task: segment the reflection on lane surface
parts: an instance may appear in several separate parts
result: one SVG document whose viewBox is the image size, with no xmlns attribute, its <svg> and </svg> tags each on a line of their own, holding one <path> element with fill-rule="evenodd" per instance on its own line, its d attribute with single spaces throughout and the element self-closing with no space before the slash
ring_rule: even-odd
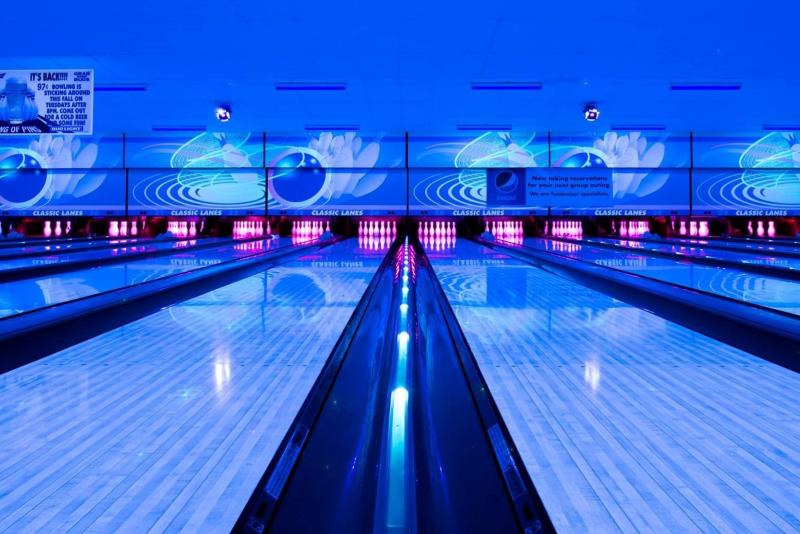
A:
<svg viewBox="0 0 800 534">
<path fill-rule="evenodd" d="M 382 258 L 362 256 L 353 240 L 325 249 L 171 307 L 1 376 L 0 384 L 0 531 L 148 531 L 229 532 L 283 437 Z"/>
<path fill-rule="evenodd" d="M 691 258 L 696 257 L 753 265 L 766 266 L 795 271 L 800 270 L 800 255 L 798 258 L 770 255 L 766 252 L 745 252 L 733 250 L 722 250 L 704 247 L 700 244 L 690 245 L 675 244 L 671 240 L 663 242 L 658 242 L 631 240 L 624 240 L 605 238 L 585 237 L 580 241 L 585 244 L 601 243 L 623 248 L 638 250 L 647 250 L 662 253 L 674 254 Z"/>
<path fill-rule="evenodd" d="M 4 261 L 0 261 L 0 272 L 7 270 L 68 263 L 93 260 L 101 261 L 108 258 L 144 253 L 169 250 L 179 250 L 192 247 L 196 245 L 212 245 L 216 243 L 222 244 L 231 242 L 231 239 L 223 238 L 205 238 L 201 240 L 189 239 L 174 241 L 160 241 L 152 240 L 139 244 L 122 244 L 117 247 L 107 248 L 64 254 L 60 254 L 19 258 Z"/>
<path fill-rule="evenodd" d="M 142 245 L 147 243 L 154 242 L 153 238 L 112 238 L 80 239 L 73 241 L 68 241 L 48 243 L 39 243 L 34 240 L 18 246 L 14 246 L 9 242 L 0 241 L 0 259 L 7 256 L 22 254 L 36 254 L 44 252 L 60 253 L 84 250 L 116 244 L 123 245 Z"/>
<path fill-rule="evenodd" d="M 752 252 L 768 254 L 771 252 L 782 252 L 800 255 L 800 242 L 788 239 L 764 240 L 754 239 L 735 239 L 727 240 L 723 238 L 705 239 L 679 238 L 667 238 L 664 242 L 688 245 L 704 245 L 728 249 L 740 249 Z"/>
<path fill-rule="evenodd" d="M 469 242 L 457 242 L 458 259 L 433 257 L 434 267 L 533 480 L 559 532 L 756 532 L 793 531 L 800 528 L 800 397 L 800 375 L 777 366 L 590 289 Z"/>
<path fill-rule="evenodd" d="M 741 271 L 730 267 L 721 268 L 641 254 L 632 251 L 616 250 L 576 243 L 534 238 L 524 239 L 524 246 L 557 253 L 623 271 L 718 295 L 751 303 L 800 316 L 800 283 L 788 280 Z"/>
<path fill-rule="evenodd" d="M 194 270 L 227 260 L 251 255 L 289 245 L 288 241 L 276 239 L 227 244 L 219 247 L 195 251 L 177 252 L 168 256 L 135 260 L 129 262 L 84 269 L 58 274 L 0 284 L 0 318 L 112 290 L 137 284 L 175 274 Z"/>
</svg>

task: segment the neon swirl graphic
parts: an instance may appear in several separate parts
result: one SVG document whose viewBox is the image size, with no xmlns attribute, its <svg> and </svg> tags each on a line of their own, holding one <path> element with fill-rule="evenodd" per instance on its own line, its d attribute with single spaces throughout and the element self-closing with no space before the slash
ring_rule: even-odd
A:
<svg viewBox="0 0 800 534">
<path fill-rule="evenodd" d="M 440 208 L 478 208 L 486 206 L 486 172 L 482 170 L 464 170 L 459 172 L 446 172 L 432 174 L 423 178 L 414 184 L 412 192 L 414 198 L 422 205 Z"/>
<path fill-rule="evenodd" d="M 759 139 L 742 150 L 738 160 L 740 171 L 714 173 L 706 175 L 699 174 L 695 192 L 697 204 L 712 207 L 724 206 L 734 208 L 757 208 L 789 210 L 800 208 L 800 135 L 796 132 L 773 132 Z"/>
<path fill-rule="evenodd" d="M 147 206 L 187 207 L 225 210 L 236 209 L 263 209 L 265 192 L 265 173 L 253 165 L 251 158 L 260 154 L 260 144 L 249 143 L 251 134 L 221 134 L 203 133 L 180 145 L 172 154 L 169 165 L 177 170 L 173 172 L 156 172 L 136 181 L 131 190 L 132 204 Z M 152 150 L 163 151 L 160 147 L 152 146 Z"/>
<path fill-rule="evenodd" d="M 459 170 L 437 172 L 416 180 L 412 189 L 412 195 L 416 203 L 422 206 L 438 208 L 476 208 L 487 207 L 487 177 L 485 168 L 512 168 L 537 167 L 536 157 L 541 155 L 534 152 L 535 133 L 517 135 L 516 140 L 509 132 L 486 132 L 466 142 L 462 141 L 435 144 L 428 146 L 418 159 L 423 163 L 428 159 L 435 160 L 444 157 L 451 161 L 454 168 Z"/>
</svg>

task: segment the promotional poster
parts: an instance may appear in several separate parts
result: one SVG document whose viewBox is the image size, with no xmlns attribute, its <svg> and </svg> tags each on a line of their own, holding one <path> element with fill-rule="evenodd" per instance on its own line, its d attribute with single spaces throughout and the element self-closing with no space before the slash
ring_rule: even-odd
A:
<svg viewBox="0 0 800 534">
<path fill-rule="evenodd" d="M 92 134 L 93 116 L 94 75 L 91 69 L 72 70 L 0 70 L 0 135 L 36 135 L 48 133 Z"/>
</svg>

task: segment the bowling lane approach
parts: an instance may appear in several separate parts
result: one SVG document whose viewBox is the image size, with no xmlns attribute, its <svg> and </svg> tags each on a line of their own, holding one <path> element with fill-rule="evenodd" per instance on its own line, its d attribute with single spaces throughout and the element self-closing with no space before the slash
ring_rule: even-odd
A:
<svg viewBox="0 0 800 534">
<path fill-rule="evenodd" d="M 93 532 L 150 531 L 229 532 L 291 423 L 382 258 L 363 254 L 354 239 L 316 251 L 287 263 L 175 305 L 0 376 L 0 532 Z"/>
<path fill-rule="evenodd" d="M 0 285 L 0 319 L 21 313 L 129 286 L 183 272 L 187 272 L 235 258 L 239 258 L 291 246 L 291 239 L 266 239 L 246 242 L 234 242 L 229 240 L 224 244 L 217 247 L 195 251 L 176 249 L 172 255 L 141 259 L 115 264 L 83 269 L 52 275 L 9 282 Z"/>
<path fill-rule="evenodd" d="M 693 263 L 684 259 L 671 259 L 652 256 L 624 248 L 612 249 L 595 246 L 582 242 L 572 242 L 535 238 L 526 238 L 523 242 L 525 247 L 551 252 L 590 262 L 614 269 L 742 301 L 800 316 L 800 283 L 793 281 L 738 270 L 727 266 L 723 268 Z"/>
<path fill-rule="evenodd" d="M 800 441 L 788 429 L 800 426 L 799 375 L 591 289 L 474 243 L 458 240 L 454 256 L 429 253 L 441 283 L 548 512 L 559 532 L 784 532 L 800 530 Z"/>
</svg>

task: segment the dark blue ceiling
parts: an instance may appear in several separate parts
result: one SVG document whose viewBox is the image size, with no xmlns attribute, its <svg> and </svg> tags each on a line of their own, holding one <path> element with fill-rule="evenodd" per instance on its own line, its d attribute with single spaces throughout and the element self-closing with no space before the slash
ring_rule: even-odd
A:
<svg viewBox="0 0 800 534">
<path fill-rule="evenodd" d="M 747 2 L 736 0 L 499 1 L 469 2 L 336 0 L 215 2 L 162 0 L 65 2 L 42 0 L 20 6 L 12 23 L 7 10 L 3 19 L 2 68 L 94 67 L 98 84 L 145 84 L 146 91 L 97 93 L 95 100 L 95 131 L 150 130 L 153 126 L 214 125 L 213 110 L 216 101 L 230 101 L 235 113 L 229 129 L 299 130 L 308 125 L 358 125 L 364 130 L 435 132 L 451 131 L 458 124 L 510 124 L 516 129 L 576 130 L 586 128 L 580 113 L 585 101 L 597 101 L 603 113 L 598 128 L 614 125 L 663 125 L 672 130 L 724 131 L 760 129 L 763 124 L 800 124 L 800 40 L 797 35 L 800 7 L 798 0 Z M 475 91 L 471 82 L 541 82 L 541 91 Z M 276 91 L 278 82 L 335 82 L 347 85 L 344 91 Z M 742 87 L 733 91 L 671 91 L 673 83 L 734 83 Z"/>
</svg>

